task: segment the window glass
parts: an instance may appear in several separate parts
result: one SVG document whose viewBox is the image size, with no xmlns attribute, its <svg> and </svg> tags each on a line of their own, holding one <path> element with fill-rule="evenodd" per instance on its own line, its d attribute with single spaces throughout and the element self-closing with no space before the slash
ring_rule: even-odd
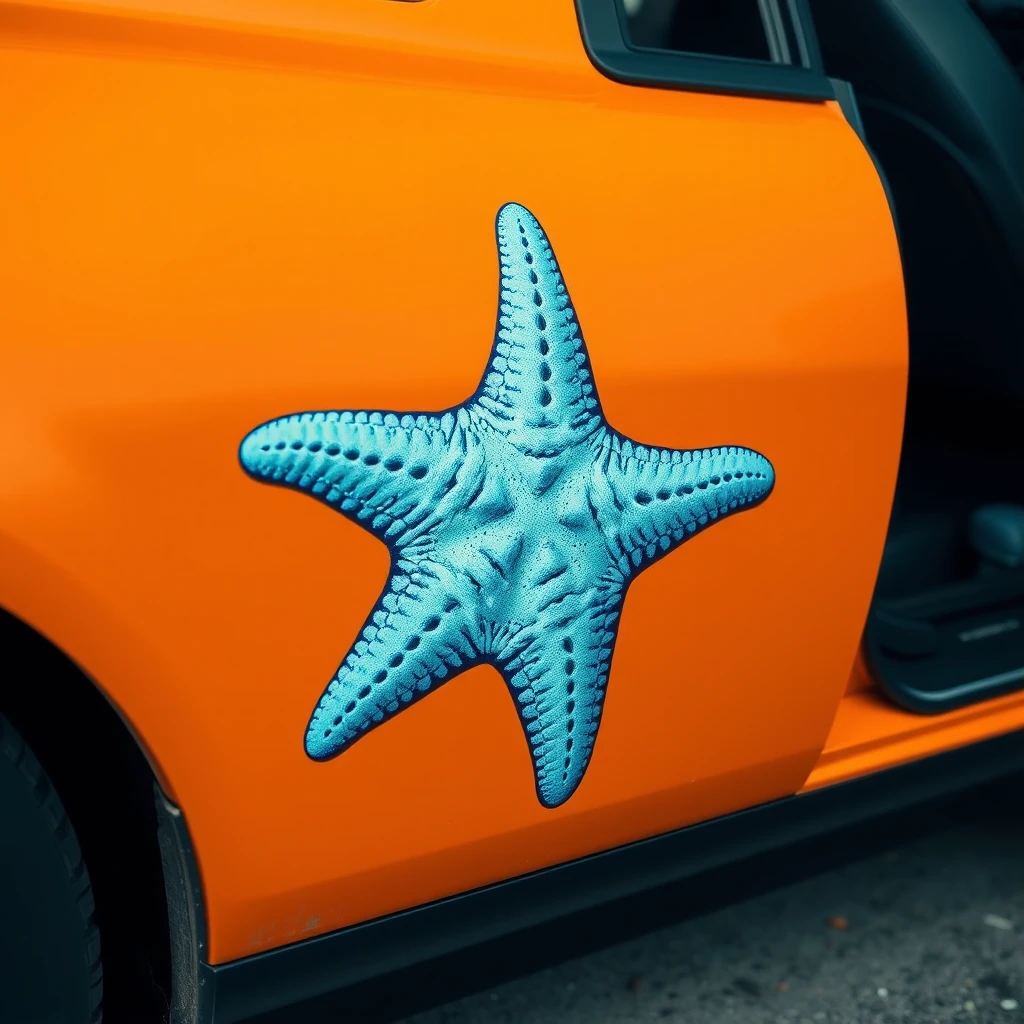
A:
<svg viewBox="0 0 1024 1024">
<path fill-rule="evenodd" d="M 773 25 L 773 13 L 777 13 L 776 5 L 762 0 L 621 0 L 629 42 L 634 47 L 647 48 L 764 61 L 780 58 L 772 52 L 770 40 L 777 26 Z"/>
</svg>

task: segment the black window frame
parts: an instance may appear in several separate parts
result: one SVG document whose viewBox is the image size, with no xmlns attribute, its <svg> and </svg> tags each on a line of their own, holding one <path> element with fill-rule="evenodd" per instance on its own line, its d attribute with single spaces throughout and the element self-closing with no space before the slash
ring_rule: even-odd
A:
<svg viewBox="0 0 1024 1024">
<path fill-rule="evenodd" d="M 832 82 L 825 74 L 810 13 L 806 0 L 780 0 L 772 5 L 783 15 L 781 52 L 794 48 L 799 51 L 797 63 L 748 59 L 637 47 L 629 41 L 624 10 L 619 0 L 575 0 L 578 20 L 585 49 L 591 61 L 602 74 L 620 83 L 652 87 L 823 103 L 836 98 Z M 768 29 L 770 52 L 777 55 L 779 44 Z"/>
</svg>

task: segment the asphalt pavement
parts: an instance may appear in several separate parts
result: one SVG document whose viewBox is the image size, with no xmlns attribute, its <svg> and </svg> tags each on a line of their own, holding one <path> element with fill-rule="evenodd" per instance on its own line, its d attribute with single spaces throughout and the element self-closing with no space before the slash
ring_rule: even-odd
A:
<svg viewBox="0 0 1024 1024">
<path fill-rule="evenodd" d="M 582 956 L 549 967 L 405 1019 L 405 1024 L 621 1024 L 656 1021 L 696 1024 L 792 1022 L 870 1024 L 950 1022 L 1024 1022 L 1024 786 L 1016 783 L 994 799 L 935 813 L 940 829 L 889 849 L 814 874 L 815 864 L 789 866 L 798 879 L 752 896 Z M 757 887 L 757 878 L 738 876 L 718 884 Z M 560 939 L 563 957 L 575 949 L 571 936 Z M 476 961 L 487 977 L 486 958 Z M 476 987 L 473 978 L 465 978 L 465 989 Z M 759 872 L 756 863 L 747 867 L 747 875 Z"/>
</svg>

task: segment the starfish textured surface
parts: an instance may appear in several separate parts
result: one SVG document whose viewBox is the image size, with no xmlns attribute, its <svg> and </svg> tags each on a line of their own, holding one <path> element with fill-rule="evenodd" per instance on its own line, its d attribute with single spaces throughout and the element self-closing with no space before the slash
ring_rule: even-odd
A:
<svg viewBox="0 0 1024 1024">
<path fill-rule="evenodd" d="M 304 747 L 312 759 L 328 760 L 462 670 L 479 663 L 494 664 L 509 688 L 529 746 L 539 800 L 545 807 L 559 806 L 575 792 L 591 760 L 602 712 L 620 613 L 629 582 L 646 567 L 709 525 L 768 497 L 775 477 L 767 458 L 747 448 L 731 446 L 691 451 L 644 447 L 615 432 L 602 415 L 582 334 L 551 247 L 537 219 L 521 205 L 507 204 L 500 209 L 496 226 L 500 265 L 500 311 L 491 356 L 478 391 L 463 404 L 439 414 L 345 411 L 303 412 L 272 420 L 249 432 L 239 449 L 242 466 L 255 479 L 306 492 L 358 523 L 390 547 L 392 562 L 384 593 L 312 713 Z"/>
</svg>

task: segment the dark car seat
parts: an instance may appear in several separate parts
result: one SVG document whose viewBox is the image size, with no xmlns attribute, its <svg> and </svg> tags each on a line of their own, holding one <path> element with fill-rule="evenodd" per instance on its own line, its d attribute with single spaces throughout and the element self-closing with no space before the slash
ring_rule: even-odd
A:
<svg viewBox="0 0 1024 1024">
<path fill-rule="evenodd" d="M 966 0 L 811 0 L 826 72 L 853 84 L 868 141 L 888 179 L 900 232 L 911 336 L 912 390 L 921 379 L 936 378 L 967 388 L 1024 398 L 1024 85 L 1007 56 Z"/>
</svg>

